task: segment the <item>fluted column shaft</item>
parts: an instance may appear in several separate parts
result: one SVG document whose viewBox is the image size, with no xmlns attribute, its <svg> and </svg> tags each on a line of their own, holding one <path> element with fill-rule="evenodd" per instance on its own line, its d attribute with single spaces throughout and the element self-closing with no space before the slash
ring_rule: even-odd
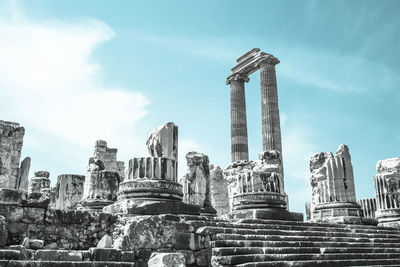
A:
<svg viewBox="0 0 400 267">
<path fill-rule="evenodd" d="M 275 67 L 276 61 L 264 61 L 259 64 L 260 66 L 261 99 L 262 117 L 262 126 L 263 148 L 264 151 L 269 150 L 277 150 L 282 153 L 281 137 L 280 122 L 278 102 L 277 87 Z"/>
<path fill-rule="evenodd" d="M 231 101 L 231 150 L 232 162 L 239 160 L 248 160 L 248 145 L 247 122 L 246 114 L 245 91 L 244 82 L 248 80 L 247 76 L 237 75 L 231 78 L 228 82 L 230 84 L 231 94 L 230 103 Z"/>
</svg>

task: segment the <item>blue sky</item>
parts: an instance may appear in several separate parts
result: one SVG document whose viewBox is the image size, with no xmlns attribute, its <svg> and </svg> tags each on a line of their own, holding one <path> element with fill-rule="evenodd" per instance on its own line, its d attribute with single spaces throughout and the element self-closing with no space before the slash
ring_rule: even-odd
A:
<svg viewBox="0 0 400 267">
<path fill-rule="evenodd" d="M 357 199 L 374 196 L 373 180 L 376 162 L 381 159 L 399 156 L 400 138 L 399 116 L 400 112 L 399 76 L 400 64 L 400 1 L 120 1 L 39 1 L 0 1 L 0 119 L 20 122 L 26 129 L 23 156 L 32 156 L 31 178 L 34 170 L 49 170 L 54 184 L 60 173 L 84 173 L 96 139 L 106 139 L 111 147 L 119 148 L 119 159 L 126 161 L 131 157 L 148 155 L 145 143 L 151 130 L 164 122 L 173 121 L 179 126 L 180 144 L 180 176 L 185 170 L 184 153 L 194 150 L 208 154 L 212 163 L 226 166 L 230 159 L 229 87 L 224 83 L 237 57 L 252 48 L 257 47 L 279 58 L 281 63 L 276 66 L 283 141 L 286 192 L 289 196 L 291 210 L 304 212 L 304 202 L 310 199 L 308 159 L 312 153 L 323 151 L 335 152 L 340 143 L 349 145 L 354 169 Z M 262 148 L 259 76 L 255 72 L 246 87 L 250 158 L 255 159 Z"/>
</svg>

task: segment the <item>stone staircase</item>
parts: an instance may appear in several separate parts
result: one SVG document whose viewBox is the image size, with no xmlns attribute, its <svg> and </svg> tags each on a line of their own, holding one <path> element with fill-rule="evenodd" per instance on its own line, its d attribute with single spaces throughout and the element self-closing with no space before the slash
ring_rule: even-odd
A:
<svg viewBox="0 0 400 267">
<path fill-rule="evenodd" d="M 400 230 L 389 228 L 361 225 L 346 225 L 285 221 L 248 219 L 244 219 L 236 222 L 216 222 L 208 221 L 206 226 L 199 227 L 196 231 L 200 234 L 211 234 L 212 257 L 211 262 L 213 266 L 325 266 L 400 266 Z"/>
</svg>

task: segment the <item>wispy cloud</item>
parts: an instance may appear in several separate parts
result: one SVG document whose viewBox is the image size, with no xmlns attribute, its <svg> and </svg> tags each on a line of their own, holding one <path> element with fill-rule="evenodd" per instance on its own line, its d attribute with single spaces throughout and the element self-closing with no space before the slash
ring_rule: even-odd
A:
<svg viewBox="0 0 400 267">
<path fill-rule="evenodd" d="M 52 153 L 42 154 L 40 158 L 33 158 L 33 170 L 37 159 L 45 161 L 55 157 L 61 162 L 67 162 L 71 165 L 82 166 L 82 162 L 86 162 L 96 139 L 105 139 L 114 147 L 124 148 L 129 154 L 136 150 L 143 151 L 143 146 L 136 145 L 135 138 L 146 140 L 134 127 L 147 113 L 149 101 L 141 92 L 106 86 L 102 79 L 102 67 L 95 59 L 92 54 L 100 43 L 110 40 L 115 34 L 112 29 L 101 21 L 86 19 L 74 22 L 55 20 L 37 21 L 24 16 L 19 7 L 10 5 L 8 14 L 0 14 L 0 99 L 4 100 L 0 108 L 1 119 L 18 121 L 27 128 L 26 135 L 25 151 L 52 151 Z"/>
</svg>

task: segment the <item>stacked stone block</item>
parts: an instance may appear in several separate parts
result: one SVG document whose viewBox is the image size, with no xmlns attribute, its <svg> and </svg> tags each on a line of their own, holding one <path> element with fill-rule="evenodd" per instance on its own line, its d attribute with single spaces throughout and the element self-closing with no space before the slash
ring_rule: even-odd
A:
<svg viewBox="0 0 400 267">
<path fill-rule="evenodd" d="M 33 174 L 36 175 L 30 180 L 28 192 L 28 203 L 32 206 L 42 207 L 45 208 L 49 205 L 51 199 L 50 178 L 49 180 L 50 173 L 46 171 L 37 171 Z"/>
</svg>

